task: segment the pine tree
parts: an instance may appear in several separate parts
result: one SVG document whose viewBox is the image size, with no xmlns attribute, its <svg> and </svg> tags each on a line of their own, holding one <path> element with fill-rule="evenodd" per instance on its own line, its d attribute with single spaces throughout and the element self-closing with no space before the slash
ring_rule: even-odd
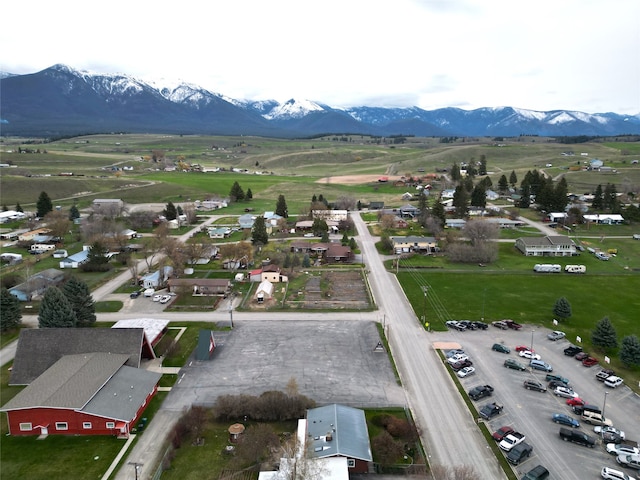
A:
<svg viewBox="0 0 640 480">
<path fill-rule="evenodd" d="M 431 212 L 432 217 L 437 218 L 439 221 L 440 226 L 444 226 L 446 222 L 446 211 L 444 205 L 441 201 L 437 201 L 432 207 Z"/>
<path fill-rule="evenodd" d="M 76 205 L 74 205 L 70 208 L 69 215 L 69 220 L 73 221 L 74 220 L 78 218 L 80 218 L 80 213 Z"/>
<path fill-rule="evenodd" d="M 451 168 L 450 174 L 452 181 L 457 182 L 461 179 L 461 174 L 460 169 L 457 163 L 454 162 L 454 163 Z"/>
<path fill-rule="evenodd" d="M 302 267 L 305 268 L 309 268 L 311 264 L 310 258 L 309 254 L 305 254 L 302 261 Z"/>
<path fill-rule="evenodd" d="M 509 178 L 509 184 L 514 188 L 517 183 L 517 177 L 515 171 L 512 170 L 512 171 Z"/>
<path fill-rule="evenodd" d="M 640 365 L 640 341 L 636 335 L 630 335 L 624 337 L 621 342 L 620 356 L 620 360 L 628 367 L 636 366 Z"/>
<path fill-rule="evenodd" d="M 470 204 L 475 207 L 480 207 L 484 208 L 486 205 L 486 192 L 484 186 L 478 183 L 474 188 L 471 194 L 471 199 Z"/>
<path fill-rule="evenodd" d="M 45 215 L 53 210 L 52 202 L 50 198 L 46 192 L 42 191 L 37 201 L 36 207 L 37 211 L 36 215 L 42 219 Z"/>
<path fill-rule="evenodd" d="M 604 317 L 597 323 L 592 335 L 591 339 L 594 346 L 602 347 L 603 349 L 616 348 L 618 344 L 616 331 L 608 317 Z"/>
<path fill-rule="evenodd" d="M 257 244 L 266 245 L 268 242 L 268 234 L 266 228 L 264 217 L 258 216 L 255 221 L 252 230 L 252 244 L 256 245 Z"/>
<path fill-rule="evenodd" d="M 458 185 L 454 191 L 453 200 L 453 207 L 454 205 L 456 215 L 460 218 L 466 217 L 468 210 L 469 197 L 467 192 L 463 186 Z"/>
<path fill-rule="evenodd" d="M 485 176 L 487 173 L 487 162 L 486 157 L 485 155 L 481 155 L 480 164 L 478 170 L 478 175 L 481 176 Z"/>
<path fill-rule="evenodd" d="M 71 305 L 76 317 L 76 325 L 79 327 L 89 326 L 96 322 L 95 308 L 95 304 L 88 285 L 84 282 L 73 277 L 64 285 L 62 291 Z"/>
<path fill-rule="evenodd" d="M 61 290 L 54 286 L 50 286 L 46 290 L 40 307 L 38 319 L 39 328 L 73 328 L 76 324 L 76 317 L 71 305 Z"/>
<path fill-rule="evenodd" d="M 175 220 L 177 217 L 177 210 L 175 206 L 172 202 L 168 202 L 163 212 L 164 215 L 167 220 Z"/>
<path fill-rule="evenodd" d="M 278 197 L 277 203 L 275 211 L 276 214 L 284 218 L 288 218 L 288 210 L 286 201 L 284 195 L 280 194 Z"/>
<path fill-rule="evenodd" d="M 251 200 L 253 197 L 252 191 L 251 188 L 248 188 L 246 194 L 246 198 L 247 200 Z"/>
<path fill-rule="evenodd" d="M 556 302 L 553 308 L 553 314 L 561 320 L 569 319 L 572 315 L 572 311 L 571 306 L 569 302 L 565 297 L 560 297 Z"/>
<path fill-rule="evenodd" d="M 600 183 L 596 188 L 594 195 L 594 197 L 592 203 L 592 208 L 595 210 L 601 210 L 603 207 L 603 195 L 602 186 Z"/>
<path fill-rule="evenodd" d="M 498 190 L 502 193 L 504 193 L 508 191 L 509 184 L 508 186 L 508 184 L 506 175 L 503 174 L 499 179 L 498 182 Z"/>
<path fill-rule="evenodd" d="M 15 208 L 16 211 L 19 212 L 23 213 L 23 208 L 21 206 L 19 202 L 17 202 Z"/>
<path fill-rule="evenodd" d="M 7 288 L 2 287 L 0 294 L 0 331 L 5 332 L 14 329 L 20 325 L 22 315 L 20 309 L 20 303 L 18 299 L 9 292 Z"/>
<path fill-rule="evenodd" d="M 236 201 L 240 201 L 244 200 L 245 196 L 245 194 L 243 190 L 237 181 L 235 181 L 231 188 L 230 195 L 230 197 L 232 202 Z"/>
<path fill-rule="evenodd" d="M 349 242 L 349 238 L 347 234 L 347 232 L 344 232 L 343 236 L 341 240 L 341 245 L 343 246 L 347 246 Z"/>
</svg>

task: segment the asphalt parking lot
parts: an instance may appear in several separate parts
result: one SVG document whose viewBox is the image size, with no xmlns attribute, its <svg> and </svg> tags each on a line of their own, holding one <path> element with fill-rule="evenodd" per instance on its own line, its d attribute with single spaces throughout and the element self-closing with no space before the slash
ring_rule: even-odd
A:
<svg viewBox="0 0 640 480">
<path fill-rule="evenodd" d="M 233 331 L 216 333 L 217 348 L 212 359 L 208 361 L 191 360 L 180 372 L 180 377 L 165 401 L 162 409 L 179 410 L 190 404 L 212 406 L 219 395 L 232 394 L 258 395 L 269 390 L 285 391 L 288 383 L 293 377 L 297 383 L 299 392 L 315 400 L 318 404 L 337 403 L 361 407 L 406 406 L 403 388 L 397 384 L 391 364 L 386 353 L 374 351 L 379 339 L 376 323 L 369 321 L 335 321 L 328 313 L 325 321 L 263 321 L 237 322 Z"/>
<path fill-rule="evenodd" d="M 473 361 L 476 373 L 460 380 L 466 391 L 478 385 L 490 384 L 495 390 L 492 397 L 486 397 L 475 402 L 478 409 L 487 403 L 495 401 L 504 405 L 504 411 L 487 423 L 490 430 L 494 431 L 506 424 L 526 435 L 526 442 L 533 446 L 533 452 L 530 458 L 515 468 L 519 476 L 539 464 L 546 466 L 551 474 L 551 478 L 574 479 L 599 478 L 601 467 L 606 466 L 623 470 L 616 462 L 614 456 L 607 454 L 600 440 L 593 449 L 562 441 L 558 434 L 560 426 L 552 422 L 551 417 L 554 413 L 566 413 L 578 419 L 581 424 L 579 429 L 594 437 L 593 426 L 585 423 L 567 407 L 565 398 L 556 397 L 550 390 L 544 393 L 524 389 L 523 385 L 524 379 L 535 379 L 546 385 L 544 372 L 527 370 L 523 372 L 505 368 L 502 363 L 508 358 L 515 359 L 528 366 L 528 360 L 519 357 L 515 349 L 516 345 L 532 346 L 532 327 L 525 325 L 520 331 L 508 330 L 503 331 L 491 326 L 485 331 L 480 330 L 460 332 L 454 330 L 436 335 L 438 340 L 458 342 Z M 595 379 L 595 374 L 600 370 L 599 366 L 587 368 L 573 358 L 564 355 L 563 351 L 569 344 L 568 340 L 551 341 L 546 338 L 549 330 L 533 327 L 533 349 L 542 356 L 542 360 L 552 365 L 553 373 L 568 378 L 573 388 L 585 401 L 603 408 L 605 416 L 613 421 L 614 426 L 626 432 L 627 439 L 640 440 L 640 397 L 625 385 L 611 390 Z M 491 350 L 493 343 L 502 343 L 512 349 L 509 354 L 499 353 Z M 631 476 L 637 476 L 637 471 L 625 470 Z"/>
</svg>

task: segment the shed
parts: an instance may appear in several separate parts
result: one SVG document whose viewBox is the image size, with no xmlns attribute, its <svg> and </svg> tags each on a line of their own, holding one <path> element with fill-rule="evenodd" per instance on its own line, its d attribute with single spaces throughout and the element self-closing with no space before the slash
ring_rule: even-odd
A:
<svg viewBox="0 0 640 480">
<path fill-rule="evenodd" d="M 85 248 L 79 252 L 67 257 L 62 259 L 59 263 L 59 267 L 62 269 L 69 268 L 79 268 L 79 266 L 89 261 L 90 248 Z"/>
<path fill-rule="evenodd" d="M 255 293 L 254 298 L 260 303 L 266 299 L 270 299 L 273 295 L 274 287 L 273 283 L 267 280 L 263 280 L 258 286 Z"/>
</svg>

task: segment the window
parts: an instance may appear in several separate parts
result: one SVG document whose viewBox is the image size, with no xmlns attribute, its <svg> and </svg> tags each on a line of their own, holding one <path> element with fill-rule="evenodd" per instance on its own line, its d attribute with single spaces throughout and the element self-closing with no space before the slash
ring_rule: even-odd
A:
<svg viewBox="0 0 640 480">
<path fill-rule="evenodd" d="M 20 423 L 19 427 L 20 429 L 20 431 L 31 431 L 32 429 L 32 423 Z"/>
<path fill-rule="evenodd" d="M 92 423 L 90 422 L 83 422 L 83 429 L 92 429 Z"/>
<path fill-rule="evenodd" d="M 354 468 L 356 466 L 356 462 L 355 459 L 349 459 L 347 460 L 348 464 L 348 468 Z"/>
<path fill-rule="evenodd" d="M 66 422 L 56 422 L 55 425 L 56 430 L 68 430 L 68 423 Z"/>
<path fill-rule="evenodd" d="M 110 429 L 114 429 L 115 427 L 115 422 L 106 422 L 106 428 Z"/>
</svg>

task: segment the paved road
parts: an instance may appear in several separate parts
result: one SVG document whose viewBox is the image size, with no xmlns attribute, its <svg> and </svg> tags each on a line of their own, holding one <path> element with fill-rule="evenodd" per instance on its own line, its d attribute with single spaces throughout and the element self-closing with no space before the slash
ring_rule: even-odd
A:
<svg viewBox="0 0 640 480">
<path fill-rule="evenodd" d="M 422 440 L 432 465 L 462 466 L 467 465 L 474 468 L 480 479 L 500 479 L 505 477 L 495 457 L 488 452 L 485 440 L 432 346 L 430 335 L 418 324 L 415 314 L 394 275 L 386 271 L 375 248 L 375 243 L 361 217 L 356 214 L 352 216 L 358 231 L 358 237 L 369 271 L 368 277 L 372 288 L 375 300 L 383 315 L 393 356 L 407 393 L 409 406 L 420 430 Z"/>
</svg>

